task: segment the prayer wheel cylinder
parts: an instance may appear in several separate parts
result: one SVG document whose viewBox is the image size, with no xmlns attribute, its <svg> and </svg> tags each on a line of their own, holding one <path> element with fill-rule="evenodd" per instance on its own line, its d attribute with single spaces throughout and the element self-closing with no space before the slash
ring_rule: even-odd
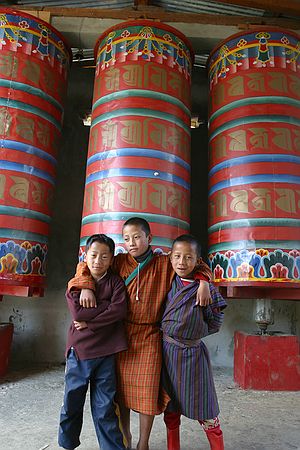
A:
<svg viewBox="0 0 300 450">
<path fill-rule="evenodd" d="M 71 55 L 61 35 L 47 23 L 37 18 L 25 13 L 0 7 L 0 150 L 1 154 L 0 163 L 1 170 L 0 177 L 0 295 L 7 294 L 25 296 L 42 296 L 44 290 L 48 235 L 51 216 L 51 202 L 55 182 L 56 162 L 56 155 L 62 128 L 63 112 L 63 104 Z"/>
<path fill-rule="evenodd" d="M 152 244 L 156 249 L 169 250 L 174 237 L 189 231 L 190 175 L 190 93 L 193 52 L 188 40 L 175 29 L 167 25 L 146 20 L 124 22 L 113 27 L 100 36 L 95 47 L 96 70 L 89 147 L 87 164 L 85 194 L 81 235 L 81 251 L 84 250 L 86 239 L 94 233 L 106 233 L 115 240 L 118 252 L 123 251 L 122 224 L 129 218 L 135 216 L 145 218 L 150 224 L 154 237 Z"/>
<path fill-rule="evenodd" d="M 263 27 L 234 35 L 221 43 L 211 54 L 208 62 L 210 90 L 210 110 L 209 125 L 210 147 L 209 197 L 209 256 L 215 282 L 243 286 L 263 286 L 300 287 L 300 75 L 300 37 L 293 32 Z"/>
</svg>

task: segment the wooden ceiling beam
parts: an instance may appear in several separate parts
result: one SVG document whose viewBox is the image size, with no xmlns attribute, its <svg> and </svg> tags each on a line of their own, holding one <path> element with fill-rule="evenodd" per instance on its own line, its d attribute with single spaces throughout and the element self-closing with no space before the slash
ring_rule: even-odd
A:
<svg viewBox="0 0 300 450">
<path fill-rule="evenodd" d="M 277 14 L 281 14 L 289 16 L 300 16 L 300 4 L 299 0 L 290 0 L 286 1 L 278 0 L 214 0 L 214 2 L 225 4 L 233 5 L 243 7 L 251 7 L 257 9 L 259 9 Z"/>
<path fill-rule="evenodd" d="M 134 5 L 135 7 L 148 6 L 150 5 L 150 0 L 134 0 Z"/>
<path fill-rule="evenodd" d="M 161 8 L 148 6 L 144 8 L 140 7 L 136 8 L 110 9 L 69 8 L 53 7 L 13 7 L 17 9 L 29 11 L 48 11 L 52 16 L 69 17 L 79 17 L 94 18 L 122 20 L 135 19 L 151 19 L 171 23 L 187 23 L 213 25 L 234 26 L 240 26 L 243 28 L 254 25 L 261 25 L 276 26 L 291 29 L 300 29 L 300 25 L 299 20 L 263 17 L 241 16 L 210 14 L 181 13 L 167 12 Z"/>
</svg>

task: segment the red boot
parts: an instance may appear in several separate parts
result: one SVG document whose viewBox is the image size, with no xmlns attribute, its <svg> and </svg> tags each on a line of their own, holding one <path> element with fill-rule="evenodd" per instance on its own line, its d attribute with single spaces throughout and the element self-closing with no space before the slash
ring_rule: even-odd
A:
<svg viewBox="0 0 300 450">
<path fill-rule="evenodd" d="M 164 421 L 167 428 L 167 449 L 170 450 L 180 450 L 180 420 L 181 414 L 176 412 L 173 412 L 165 411 L 164 416 Z"/>
<path fill-rule="evenodd" d="M 210 449 L 213 450 L 224 450 L 224 446 L 223 435 L 222 431 L 218 425 L 217 427 L 205 430 L 208 440 L 210 444 Z"/>
<path fill-rule="evenodd" d="M 170 450 L 180 450 L 180 438 L 179 427 L 172 429 L 167 428 L 167 449 Z"/>
</svg>

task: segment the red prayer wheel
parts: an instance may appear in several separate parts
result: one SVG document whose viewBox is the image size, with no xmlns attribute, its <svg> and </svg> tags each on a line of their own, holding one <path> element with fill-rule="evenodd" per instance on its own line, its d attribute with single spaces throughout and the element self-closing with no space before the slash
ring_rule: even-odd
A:
<svg viewBox="0 0 300 450">
<path fill-rule="evenodd" d="M 119 24 L 111 28 L 100 36 L 95 47 L 96 70 L 86 180 L 81 237 L 81 251 L 84 250 L 86 239 L 94 233 L 105 233 L 114 239 L 117 245 L 117 252 L 123 251 L 122 225 L 129 217 L 138 216 L 144 218 L 149 222 L 154 236 L 152 244 L 158 249 L 169 250 L 174 238 L 189 231 L 190 163 L 190 93 L 193 52 L 188 40 L 175 29 L 167 25 L 146 20 L 138 20 Z"/>
<path fill-rule="evenodd" d="M 51 201 L 55 184 L 56 156 L 63 122 L 63 105 L 71 54 L 60 34 L 46 22 L 23 12 L 0 8 L 0 140 L 1 144 L 0 205 L 0 295 L 6 294 L 26 296 L 42 296 L 44 290 L 48 235 L 51 216 Z"/>
<path fill-rule="evenodd" d="M 209 256 L 215 282 L 243 286 L 300 287 L 300 75 L 300 37 L 293 32 L 263 27 L 234 35 L 221 43 L 211 54 L 209 59 L 210 107 L 209 129 L 210 145 L 209 199 Z"/>
</svg>

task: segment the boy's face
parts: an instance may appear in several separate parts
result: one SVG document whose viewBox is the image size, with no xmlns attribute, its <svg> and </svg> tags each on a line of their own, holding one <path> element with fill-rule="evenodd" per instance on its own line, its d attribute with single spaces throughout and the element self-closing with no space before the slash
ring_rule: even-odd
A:
<svg viewBox="0 0 300 450">
<path fill-rule="evenodd" d="M 123 237 L 126 249 L 133 257 L 137 257 L 142 255 L 147 251 L 152 238 L 151 234 L 147 235 L 140 225 L 128 225 L 123 228 Z"/>
<path fill-rule="evenodd" d="M 192 273 L 199 260 L 197 254 L 197 250 L 195 245 L 187 242 L 177 242 L 173 247 L 170 257 L 171 263 L 173 268 L 177 275 L 183 278 L 187 278 L 192 275 Z"/>
<path fill-rule="evenodd" d="M 111 253 L 109 248 L 106 244 L 102 243 L 95 241 L 97 242 L 93 242 L 86 254 L 86 262 L 91 274 L 96 280 L 100 278 L 107 270 L 111 264 L 113 257 L 112 253 Z"/>
</svg>

